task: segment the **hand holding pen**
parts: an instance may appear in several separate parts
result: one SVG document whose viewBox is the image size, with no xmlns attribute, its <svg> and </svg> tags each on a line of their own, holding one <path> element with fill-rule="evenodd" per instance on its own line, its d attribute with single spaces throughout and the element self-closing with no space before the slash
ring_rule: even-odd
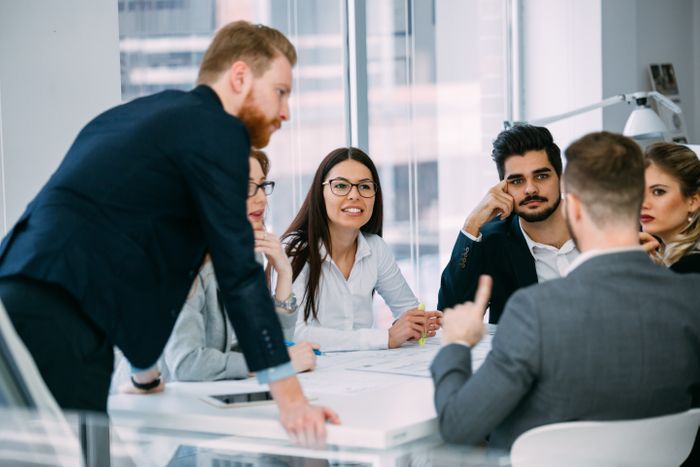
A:
<svg viewBox="0 0 700 467">
<path fill-rule="evenodd" d="M 302 342 L 298 344 L 290 341 L 285 341 L 286 346 L 287 345 L 290 358 L 292 364 L 297 373 L 314 370 L 316 365 L 316 356 L 321 355 L 318 344 L 306 342 Z"/>
<path fill-rule="evenodd" d="M 412 309 L 405 312 L 395 321 L 389 331 L 389 337 L 388 348 L 397 348 L 405 342 L 409 340 L 414 340 L 419 341 L 422 336 L 429 337 L 433 337 L 440 326 L 441 318 L 441 313 L 438 311 L 426 311 L 420 307 Z"/>
<path fill-rule="evenodd" d="M 426 323 L 424 329 L 418 342 L 420 346 L 425 345 L 425 339 L 428 337 L 435 337 L 437 330 L 442 326 L 442 312 L 437 310 L 430 311 L 425 311 Z M 425 306 L 422 302 L 417 309 L 421 310 L 425 310 Z"/>
</svg>

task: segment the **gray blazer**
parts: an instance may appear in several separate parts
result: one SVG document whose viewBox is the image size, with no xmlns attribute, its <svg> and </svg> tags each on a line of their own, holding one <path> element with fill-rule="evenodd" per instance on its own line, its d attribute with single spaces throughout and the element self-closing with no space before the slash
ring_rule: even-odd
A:
<svg viewBox="0 0 700 467">
<path fill-rule="evenodd" d="M 492 350 L 479 370 L 472 376 L 470 348 L 457 344 L 447 345 L 438 353 L 431 366 L 435 389 L 435 402 L 441 434 L 447 442 L 478 444 L 490 434 L 489 446 L 508 449 L 520 434 L 539 425 L 568 421 L 642 418 L 683 411 L 700 403 L 700 274 L 680 275 L 653 264 L 642 251 L 631 251 L 596 256 L 584 262 L 566 277 L 521 289 L 508 302 L 492 343 Z"/>
<path fill-rule="evenodd" d="M 243 355 L 238 348 L 238 342 L 228 317 L 217 297 L 218 286 L 212 265 L 209 261 L 201 269 L 194 283 L 193 288 L 177 320 L 160 362 L 160 370 L 167 381 L 208 381 L 226 379 L 238 379 L 248 377 L 249 371 Z M 291 335 L 297 318 L 296 314 L 278 313 L 286 340 Z"/>
</svg>

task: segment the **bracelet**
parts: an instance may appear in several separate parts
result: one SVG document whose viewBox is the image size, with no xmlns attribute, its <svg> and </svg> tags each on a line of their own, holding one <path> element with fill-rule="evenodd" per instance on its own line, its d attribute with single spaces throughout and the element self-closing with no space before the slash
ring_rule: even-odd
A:
<svg viewBox="0 0 700 467">
<path fill-rule="evenodd" d="M 294 313 L 297 309 L 297 301 L 296 297 L 293 292 L 287 299 L 282 301 L 278 300 L 274 295 L 273 297 L 274 303 L 276 308 L 282 309 L 289 313 Z"/>
<path fill-rule="evenodd" d="M 160 375 L 152 381 L 145 383 L 140 383 L 134 380 L 133 374 L 131 377 L 131 381 L 134 387 L 140 390 L 148 391 L 155 388 L 159 386 L 161 382 L 161 377 Z"/>
</svg>

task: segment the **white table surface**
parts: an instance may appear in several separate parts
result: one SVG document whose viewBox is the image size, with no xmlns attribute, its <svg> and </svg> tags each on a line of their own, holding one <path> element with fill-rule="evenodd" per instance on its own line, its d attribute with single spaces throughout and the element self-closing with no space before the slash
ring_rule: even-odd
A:
<svg viewBox="0 0 700 467">
<path fill-rule="evenodd" d="M 423 347 L 411 342 L 398 349 L 386 350 L 330 353 L 318 357 L 316 370 L 298 375 L 305 394 L 317 405 L 325 405 L 337 412 L 341 420 L 341 425 L 328 425 L 328 444 L 340 446 L 385 449 L 437 433 L 437 423 L 433 400 L 433 384 L 428 372 L 429 364 L 440 347 L 438 338 L 431 338 Z M 278 412 L 275 404 L 226 408 L 216 407 L 202 400 L 202 396 L 262 390 L 267 387 L 258 385 L 253 377 L 246 380 L 194 383 L 167 383 L 164 393 L 149 395 L 116 394 L 109 397 L 109 415 L 115 422 L 124 425 L 145 426 L 260 438 L 285 440 L 287 436 L 278 421 Z M 490 348 L 491 333 L 473 351 L 473 367 L 478 368 Z"/>
</svg>

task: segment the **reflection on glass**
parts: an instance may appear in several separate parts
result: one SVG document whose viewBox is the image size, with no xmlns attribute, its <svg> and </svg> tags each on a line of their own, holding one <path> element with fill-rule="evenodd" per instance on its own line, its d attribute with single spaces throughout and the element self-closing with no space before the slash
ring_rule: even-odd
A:
<svg viewBox="0 0 700 467">
<path fill-rule="evenodd" d="M 367 100 L 369 120 L 358 122 L 369 130 L 369 153 L 378 166 L 385 191 L 384 236 L 394 252 L 402 271 L 419 298 L 430 309 L 435 309 L 440 276 L 463 220 L 498 178 L 489 156 L 493 139 L 500 130 L 506 108 L 506 0 L 375 0 L 365 3 L 365 13 L 356 19 L 365 33 L 367 56 L 366 71 L 367 95 L 354 97 Z M 277 182 L 275 194 L 270 200 L 267 227 L 281 235 L 300 206 L 316 166 L 330 150 L 346 145 L 344 85 L 344 0 L 213 0 L 205 1 L 119 0 L 123 98 L 127 100 L 167 88 L 190 89 L 193 85 L 200 60 L 217 27 L 238 18 L 268 24 L 287 34 L 298 49 L 299 61 L 294 71 L 291 120 L 273 137 L 267 151 L 272 161 L 270 178 Z M 378 326 L 390 325 L 388 309 L 376 316 Z"/>
<path fill-rule="evenodd" d="M 188 431 L 185 424 L 180 428 L 166 429 L 149 425 L 149 417 L 127 425 L 108 420 L 105 415 L 67 412 L 60 417 L 28 410 L 0 408 L 0 465 L 14 467 L 53 466 L 57 467 L 102 466 L 120 467 L 151 466 L 186 467 L 202 466 L 301 467 L 385 467 L 430 466 L 440 467 L 463 466 L 493 467 L 510 465 L 507 452 L 489 451 L 481 447 L 446 445 L 435 435 L 388 449 L 380 450 L 331 445 L 321 449 L 303 448 L 288 441 L 255 439 L 238 436 L 226 436 Z"/>
<path fill-rule="evenodd" d="M 495 168 L 489 157 L 491 141 L 500 130 L 505 113 L 505 2 L 474 0 L 446 0 L 430 2 L 397 0 L 367 1 L 367 62 L 369 110 L 369 152 L 377 163 L 385 188 L 385 238 L 392 248 L 403 272 L 419 298 L 431 310 L 436 306 L 441 271 L 447 262 L 455 239 L 468 213 L 497 180 Z M 392 317 L 378 304 L 376 321 L 388 325 Z"/>
<path fill-rule="evenodd" d="M 119 7 L 122 96 L 125 101 L 167 89 L 190 90 L 195 84 L 198 66 L 209 43 L 219 26 L 242 19 L 275 27 L 287 35 L 297 47 L 298 62 L 294 70 L 294 87 L 291 103 L 291 120 L 283 125 L 283 129 L 275 134 L 266 150 L 271 160 L 271 178 L 277 182 L 266 222 L 270 230 L 281 234 L 290 222 L 300 205 L 308 187 L 308 181 L 324 155 L 345 142 L 343 78 L 342 0 L 211 0 L 207 1 L 119 0 Z"/>
</svg>

